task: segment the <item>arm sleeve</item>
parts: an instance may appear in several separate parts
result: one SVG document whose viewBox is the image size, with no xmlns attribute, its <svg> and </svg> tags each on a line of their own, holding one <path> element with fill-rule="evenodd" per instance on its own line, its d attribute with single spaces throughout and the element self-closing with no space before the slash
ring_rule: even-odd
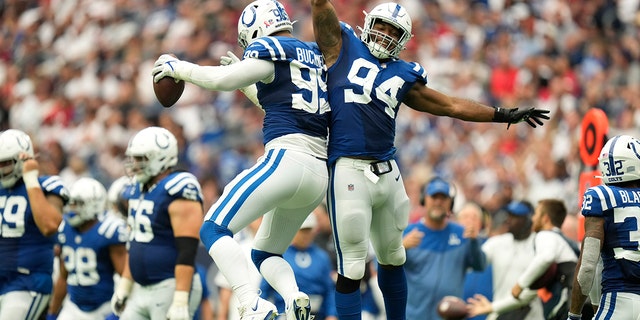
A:
<svg viewBox="0 0 640 320">
<path fill-rule="evenodd" d="M 536 251 L 531 263 L 519 278 L 517 282 L 520 287 L 527 288 L 546 271 L 555 260 L 555 255 L 556 251 L 553 249 L 562 248 L 563 244 L 558 241 L 563 241 L 562 238 L 549 231 L 542 231 L 537 234 L 535 240 L 535 248 L 539 248 Z"/>
<path fill-rule="evenodd" d="M 191 65 L 191 69 L 183 78 L 187 81 L 209 90 L 226 91 L 230 91 L 246 87 L 260 81 L 270 79 L 273 75 L 275 71 L 274 62 L 250 58 L 225 66 L 207 66 Z"/>
<path fill-rule="evenodd" d="M 492 308 L 494 313 L 501 314 L 527 305 L 537 297 L 537 292 L 532 290 L 525 289 L 521 295 L 520 299 L 516 299 L 511 296 L 507 297 L 507 298 L 495 301 L 492 302 Z"/>
</svg>

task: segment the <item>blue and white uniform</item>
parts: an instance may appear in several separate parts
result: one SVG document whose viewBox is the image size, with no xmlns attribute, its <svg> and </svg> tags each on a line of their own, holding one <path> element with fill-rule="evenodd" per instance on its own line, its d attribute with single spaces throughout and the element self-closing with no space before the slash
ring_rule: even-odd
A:
<svg viewBox="0 0 640 320">
<path fill-rule="evenodd" d="M 328 69 L 328 86 L 330 103 L 332 107 L 329 144 L 330 184 L 328 195 L 328 205 L 334 230 L 338 259 L 338 272 L 350 279 L 362 279 L 370 238 L 380 264 L 401 266 L 405 260 L 405 253 L 402 244 L 402 233 L 408 222 L 409 202 L 397 164 L 393 158 L 396 150 L 394 146 L 396 117 L 401 103 L 413 84 L 427 84 L 426 71 L 418 64 L 393 59 L 382 62 L 372 55 L 367 47 L 355 34 L 349 25 L 342 23 L 342 49 L 336 63 Z M 371 169 L 372 163 L 382 162 L 380 168 L 388 173 L 374 173 Z"/>
<path fill-rule="evenodd" d="M 26 304 L 31 306 L 26 309 L 32 310 L 27 315 L 27 319 L 37 316 L 46 305 L 53 286 L 52 282 L 55 236 L 45 237 L 38 228 L 35 222 L 24 182 L 20 179 L 11 189 L 0 188 L 0 315 L 5 315 L 5 310 Z M 70 194 L 59 176 L 40 176 L 38 179 L 45 196 L 54 195 L 60 197 L 66 203 Z M 10 293 L 24 292 L 28 298 L 21 297 L 15 297 Z"/>
<path fill-rule="evenodd" d="M 143 319 L 145 314 L 154 319 L 159 316 L 164 318 L 171 304 L 175 290 L 175 269 L 178 253 L 175 243 L 175 238 L 169 214 L 169 206 L 176 200 L 187 200 L 202 203 L 203 197 L 200 185 L 195 176 L 188 172 L 180 172 L 176 171 L 169 174 L 153 185 L 149 186 L 147 191 L 142 189 L 142 185 L 138 183 L 125 190 L 124 198 L 128 199 L 128 216 L 127 220 L 130 231 L 128 244 L 129 262 L 129 268 L 135 283 L 125 310 L 121 317 L 123 319 Z M 190 314 L 194 313 L 200 303 L 202 295 L 202 287 L 199 277 L 196 272 L 193 278 L 189 300 L 189 308 Z"/>
<path fill-rule="evenodd" d="M 129 267 L 135 282 L 143 286 L 154 284 L 167 279 L 175 277 L 175 263 L 177 256 L 177 250 L 175 246 L 175 240 L 168 210 L 169 205 L 174 201 L 183 199 L 195 201 L 202 203 L 202 193 L 199 183 L 193 174 L 186 172 L 173 172 L 159 181 L 148 190 L 144 192 L 140 184 L 128 190 L 129 207 L 128 222 L 130 230 L 128 247 L 129 257 Z"/>
<path fill-rule="evenodd" d="M 590 188 L 585 192 L 582 213 L 586 217 L 596 217 L 604 219 L 604 241 L 602 245 L 601 256 L 603 262 L 602 281 L 602 295 L 598 311 L 594 319 L 634 319 L 639 316 L 640 304 L 640 251 L 639 247 L 640 239 L 640 189 L 633 189 L 621 188 L 614 186 L 601 185 Z"/>
<path fill-rule="evenodd" d="M 259 59 L 273 62 L 275 71 L 272 82 L 256 82 L 258 100 L 265 113 L 263 126 L 265 153 L 253 167 L 242 172 L 225 186 L 223 194 L 207 213 L 201 234 L 202 241 L 208 250 L 223 235 L 235 234 L 259 217 L 264 215 L 262 226 L 256 236 L 254 248 L 274 254 L 283 254 L 306 216 L 324 199 L 328 178 L 326 163 L 326 139 L 328 134 L 329 108 L 326 89 L 326 77 L 322 55 L 316 44 L 301 41 L 292 37 L 269 36 L 256 39 L 245 50 L 244 59 Z"/>
<path fill-rule="evenodd" d="M 111 311 L 109 303 L 114 290 L 114 282 L 113 278 L 115 270 L 110 255 L 110 247 L 114 245 L 124 245 L 127 239 L 126 222 L 121 218 L 114 215 L 105 215 L 103 220 L 99 221 L 89 229 L 84 232 L 79 231 L 68 223 L 65 219 L 61 225 L 58 235 L 58 242 L 61 247 L 61 258 L 68 273 L 67 280 L 67 287 L 69 299 L 75 306 L 64 304 L 58 318 L 78 319 L 79 315 L 73 314 L 79 310 L 86 315 L 90 313 L 95 317 L 105 318 Z M 101 313 L 91 313 L 99 309 Z"/>
</svg>

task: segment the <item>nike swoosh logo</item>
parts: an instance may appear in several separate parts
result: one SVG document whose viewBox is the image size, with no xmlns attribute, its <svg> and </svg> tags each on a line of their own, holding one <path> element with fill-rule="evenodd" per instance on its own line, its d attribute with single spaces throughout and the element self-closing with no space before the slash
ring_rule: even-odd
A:
<svg viewBox="0 0 640 320">
<path fill-rule="evenodd" d="M 400 173 L 395 179 L 395 181 L 399 181 L 400 175 Z"/>
<path fill-rule="evenodd" d="M 256 300 L 256 303 L 254 307 L 252 307 L 253 312 L 254 311 L 257 311 L 258 307 L 259 300 Z"/>
</svg>

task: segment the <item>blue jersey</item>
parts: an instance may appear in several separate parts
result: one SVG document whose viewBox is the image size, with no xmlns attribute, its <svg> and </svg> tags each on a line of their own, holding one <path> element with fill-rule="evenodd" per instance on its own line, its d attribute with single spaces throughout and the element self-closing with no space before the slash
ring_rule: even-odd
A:
<svg viewBox="0 0 640 320">
<path fill-rule="evenodd" d="M 636 189 L 619 188 L 614 186 L 599 185 L 588 189 L 583 196 L 582 214 L 586 217 L 599 217 L 604 219 L 604 240 L 601 255 L 603 261 L 602 282 L 602 292 L 628 292 L 640 294 L 640 231 L 640 188 Z"/>
<path fill-rule="evenodd" d="M 53 271 L 53 247 L 55 243 L 55 236 L 45 237 L 39 230 L 35 222 L 25 186 L 23 180 L 18 180 L 12 189 L 6 189 L 0 188 L 0 294 L 12 291 L 26 290 L 49 294 L 52 289 L 51 275 Z M 59 196 L 66 203 L 69 196 L 68 190 L 58 176 L 42 176 L 37 177 L 45 196 L 54 195 Z M 20 274 L 28 277 L 19 283 L 10 283 Z"/>
<path fill-rule="evenodd" d="M 141 285 L 150 285 L 169 278 L 174 278 L 175 264 L 177 256 L 177 251 L 175 245 L 175 239 L 168 211 L 169 205 L 176 200 L 183 199 L 195 201 L 202 203 L 202 193 L 199 183 L 193 174 L 186 172 L 173 172 L 154 185 L 148 190 L 143 192 L 140 184 L 128 189 L 128 224 L 130 229 L 129 242 L 129 267 L 134 280 Z"/>
<path fill-rule="evenodd" d="M 282 257 L 292 266 L 299 289 L 310 297 L 312 312 L 317 319 L 323 319 L 329 316 L 336 316 L 335 303 L 335 285 L 331 277 L 332 269 L 332 263 L 327 253 L 322 249 L 313 243 L 310 247 L 305 250 L 300 250 L 290 245 Z M 284 314 L 285 303 L 282 297 L 263 279 L 261 285 L 262 297 L 267 299 L 272 298 L 279 311 Z"/>
<path fill-rule="evenodd" d="M 464 227 L 456 223 L 448 223 L 443 230 L 434 230 L 427 228 L 422 222 L 409 225 L 405 230 L 405 234 L 415 229 L 424 233 L 424 237 L 417 247 L 406 250 L 406 257 L 405 270 L 408 286 L 407 319 L 439 319 L 436 308 L 437 303 L 445 296 L 451 295 L 463 298 L 464 282 L 468 269 L 483 270 L 485 262 L 484 254 L 481 249 L 479 241 L 463 238 Z"/>
<path fill-rule="evenodd" d="M 274 62 L 275 72 L 273 82 L 267 83 L 257 82 L 258 99 L 265 112 L 263 131 L 265 144 L 274 139 L 284 135 L 300 133 L 315 137 L 327 138 L 328 132 L 328 114 L 329 108 L 326 85 L 326 72 L 323 57 L 317 45 L 311 42 L 303 42 L 297 39 L 289 37 L 270 37 L 258 38 L 248 46 L 244 54 L 244 58 L 252 58 L 266 60 Z"/>
<path fill-rule="evenodd" d="M 88 312 L 92 311 L 111 299 L 114 286 L 113 276 L 115 271 L 110 255 L 110 245 L 124 245 L 127 239 L 126 224 L 124 220 L 114 215 L 105 215 L 103 220 L 99 221 L 88 230 L 80 232 L 65 221 L 61 224 L 58 235 L 58 242 L 61 247 L 61 258 L 68 273 L 67 279 L 68 293 L 71 301 L 75 303 L 79 309 Z"/>
<path fill-rule="evenodd" d="M 328 69 L 328 80 L 329 100 L 332 110 L 330 126 L 331 136 L 329 140 L 329 160 L 331 164 L 342 156 L 363 156 L 383 160 L 391 160 L 396 150 L 394 146 L 396 118 L 399 107 L 408 91 L 417 83 L 427 84 L 426 71 L 417 63 L 410 63 L 400 60 L 389 60 L 382 63 L 372 55 L 367 47 L 356 35 L 349 25 L 342 23 L 342 49 L 336 63 Z"/>
</svg>

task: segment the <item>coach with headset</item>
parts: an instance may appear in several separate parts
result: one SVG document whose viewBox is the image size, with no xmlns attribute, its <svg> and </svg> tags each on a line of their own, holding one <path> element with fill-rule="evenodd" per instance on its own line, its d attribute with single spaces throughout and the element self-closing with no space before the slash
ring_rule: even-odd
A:
<svg viewBox="0 0 640 320">
<path fill-rule="evenodd" d="M 420 202 L 424 208 L 423 215 L 419 222 L 410 225 L 405 229 L 403 244 L 406 250 L 406 258 L 405 269 L 408 285 L 407 319 L 439 319 L 437 311 L 437 304 L 443 297 L 451 295 L 462 298 L 465 276 L 469 268 L 479 271 L 485 268 L 485 256 L 481 249 L 480 243 L 477 238 L 479 230 L 470 226 L 465 227 L 448 219 L 452 212 L 456 190 L 453 184 L 440 177 L 434 177 L 423 187 Z"/>
</svg>

